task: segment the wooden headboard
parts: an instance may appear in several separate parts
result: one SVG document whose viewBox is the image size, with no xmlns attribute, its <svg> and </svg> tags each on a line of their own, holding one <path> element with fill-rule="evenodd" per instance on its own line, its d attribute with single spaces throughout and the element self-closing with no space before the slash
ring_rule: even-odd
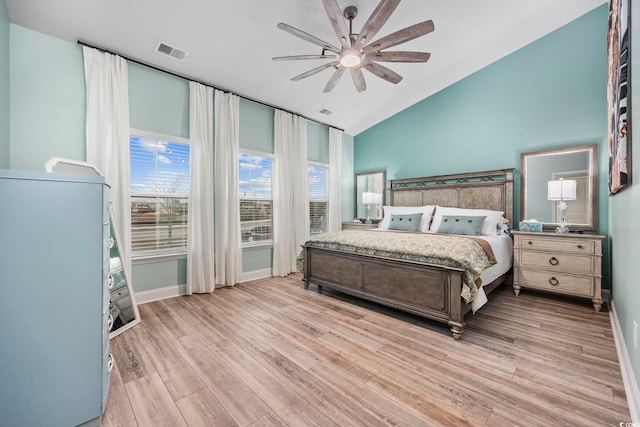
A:
<svg viewBox="0 0 640 427">
<path fill-rule="evenodd" d="M 386 194 L 389 206 L 412 206 L 435 205 L 464 208 L 485 209 L 504 211 L 505 218 L 509 220 L 509 226 L 513 228 L 513 169 L 503 169 L 490 171 L 393 180 L 386 180 Z"/>
</svg>

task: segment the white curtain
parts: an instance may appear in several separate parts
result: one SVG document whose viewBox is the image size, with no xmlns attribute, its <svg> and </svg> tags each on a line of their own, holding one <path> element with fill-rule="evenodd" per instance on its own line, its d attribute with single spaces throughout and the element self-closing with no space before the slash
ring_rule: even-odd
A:
<svg viewBox="0 0 640 427">
<path fill-rule="evenodd" d="M 186 294 L 214 292 L 215 284 L 214 251 L 214 151 L 213 144 L 214 138 L 213 123 L 213 88 L 194 82 L 190 82 L 190 110 L 189 114 L 190 144 L 190 182 L 187 239 L 187 277 Z"/>
<path fill-rule="evenodd" d="M 342 131 L 334 128 L 329 128 L 329 156 L 328 199 L 329 208 L 328 217 L 328 232 L 332 232 L 341 230 L 342 224 L 341 190 L 342 148 Z"/>
<path fill-rule="evenodd" d="M 241 271 L 241 243 L 238 172 L 239 150 L 239 97 L 235 95 L 216 90 L 215 95 L 215 211 L 215 261 L 216 267 L 215 282 L 216 286 L 232 286 L 239 282 Z"/>
<path fill-rule="evenodd" d="M 301 245 L 305 243 L 309 234 L 309 207 L 307 189 L 307 119 L 276 109 L 274 126 L 275 158 L 273 169 L 273 216 L 274 230 L 273 276 L 285 276 L 296 271 L 296 260 L 301 251 Z"/>
<path fill-rule="evenodd" d="M 86 86 L 86 140 L 87 162 L 99 168 L 111 185 L 110 199 L 113 204 L 111 211 L 111 221 L 117 237 L 122 264 L 127 278 L 131 281 L 131 228 L 130 193 L 129 107 L 128 96 L 128 69 L 127 62 L 119 56 L 101 52 L 96 49 L 83 46 L 84 67 Z"/>
</svg>

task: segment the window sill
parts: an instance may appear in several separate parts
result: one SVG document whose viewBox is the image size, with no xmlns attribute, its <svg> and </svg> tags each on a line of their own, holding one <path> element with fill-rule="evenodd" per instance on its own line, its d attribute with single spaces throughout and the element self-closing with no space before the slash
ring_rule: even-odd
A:
<svg viewBox="0 0 640 427">
<path fill-rule="evenodd" d="M 274 243 L 273 239 L 266 241 L 245 242 L 241 244 L 241 248 L 244 250 L 245 249 L 258 249 L 270 247 L 273 247 Z"/>
<path fill-rule="evenodd" d="M 151 263 L 161 262 L 182 259 L 186 259 L 187 255 L 185 251 L 180 253 L 165 254 L 157 255 L 153 255 L 139 256 L 132 259 L 132 265 Z"/>
</svg>

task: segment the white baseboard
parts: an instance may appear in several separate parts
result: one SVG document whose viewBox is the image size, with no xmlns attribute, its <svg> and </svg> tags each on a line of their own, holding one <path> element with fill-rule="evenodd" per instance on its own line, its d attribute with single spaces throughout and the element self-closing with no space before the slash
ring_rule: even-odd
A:
<svg viewBox="0 0 640 427">
<path fill-rule="evenodd" d="M 186 295 L 186 284 L 179 285 L 175 285 L 146 291 L 135 292 L 135 297 L 137 304 L 143 304 L 151 302 L 175 297 L 183 295 Z M 243 272 L 240 277 L 240 283 L 265 278 L 272 277 L 272 270 L 269 268 L 248 272 Z"/>
<path fill-rule="evenodd" d="M 610 319 L 613 333 L 624 386 L 630 412 L 632 423 L 640 423 L 640 392 L 638 386 L 631 364 L 619 321 L 615 307 L 615 303 L 611 301 Z"/>
<path fill-rule="evenodd" d="M 145 291 L 136 292 L 135 296 L 137 304 L 142 304 L 174 297 L 186 294 L 186 283 L 181 285 L 177 285 L 171 286 Z"/>
<path fill-rule="evenodd" d="M 240 279 L 240 283 L 246 282 L 248 281 L 261 279 L 265 278 L 272 277 L 272 268 L 266 268 L 268 269 L 257 270 L 249 272 L 245 272 L 241 273 Z"/>
</svg>

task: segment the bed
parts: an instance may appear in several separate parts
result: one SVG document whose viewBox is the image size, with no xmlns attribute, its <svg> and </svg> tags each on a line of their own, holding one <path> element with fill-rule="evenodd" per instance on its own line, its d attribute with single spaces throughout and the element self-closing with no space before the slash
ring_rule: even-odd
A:
<svg viewBox="0 0 640 427">
<path fill-rule="evenodd" d="M 375 241 L 383 235 L 392 235 L 391 240 L 402 240 L 410 238 L 399 232 L 377 231 L 343 231 L 335 234 L 346 240 L 341 243 L 321 243 L 322 239 L 312 239 L 303 246 L 303 281 L 306 290 L 311 284 L 332 289 L 448 324 L 455 340 L 460 339 L 464 329 L 464 318 L 466 313 L 479 309 L 487 300 L 486 296 L 500 284 L 511 281 L 512 247 L 511 238 L 503 232 L 479 237 L 483 240 L 488 240 L 493 253 L 492 265 L 479 268 L 481 283 L 470 297 L 466 288 L 471 287 L 468 266 L 461 266 L 451 263 L 433 262 L 437 257 L 414 256 L 401 259 L 377 248 L 360 248 L 359 252 L 345 244 L 351 241 Z M 436 206 L 443 207 L 500 211 L 509 225 L 513 224 L 513 169 L 499 170 L 408 179 L 390 180 L 386 181 L 386 199 L 389 206 L 402 207 Z M 405 233 L 425 236 L 432 233 L 419 233 Z"/>
</svg>

